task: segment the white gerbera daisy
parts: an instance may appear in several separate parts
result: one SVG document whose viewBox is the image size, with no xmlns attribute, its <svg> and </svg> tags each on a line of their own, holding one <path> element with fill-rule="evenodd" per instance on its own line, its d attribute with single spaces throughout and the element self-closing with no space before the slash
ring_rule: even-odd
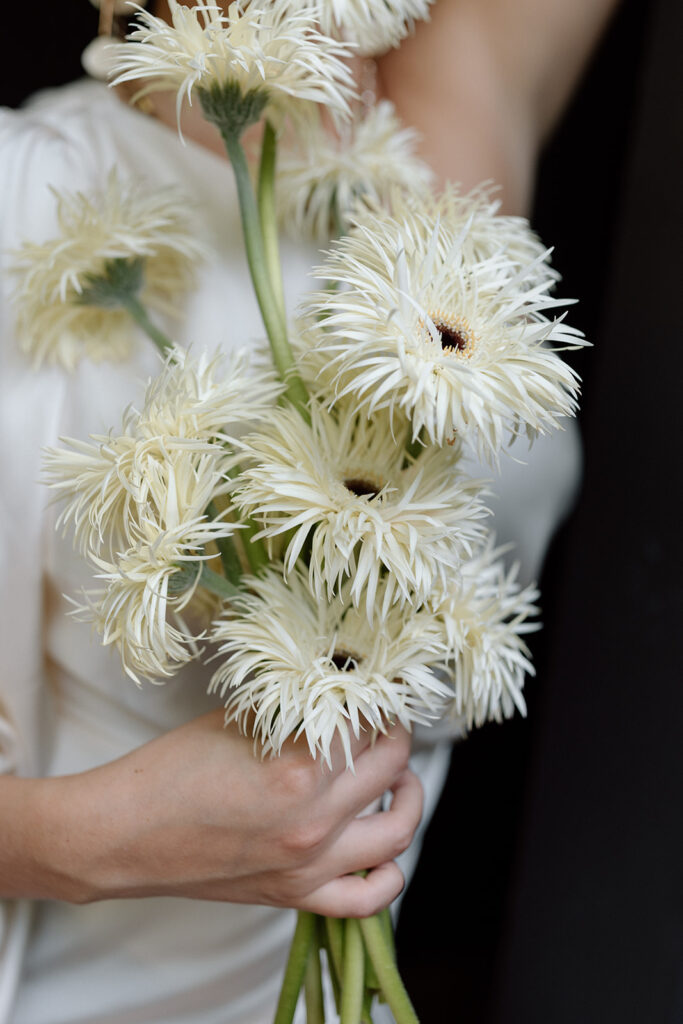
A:
<svg viewBox="0 0 683 1024">
<path fill-rule="evenodd" d="M 335 370 L 338 397 L 349 395 L 371 415 L 376 409 L 400 407 L 412 420 L 414 438 L 423 432 L 430 441 L 442 445 L 458 435 L 495 460 L 505 443 L 507 433 L 525 428 L 531 437 L 557 425 L 559 417 L 575 414 L 579 378 L 558 356 L 559 349 L 584 344 L 578 332 L 558 320 L 549 320 L 544 311 L 561 304 L 547 294 L 553 278 L 532 284 L 540 259 L 531 269 L 510 258 L 500 249 L 483 259 L 476 258 L 480 243 L 469 238 L 480 229 L 476 212 L 465 223 L 460 215 L 449 221 L 447 203 L 428 231 L 414 204 L 392 215 L 379 210 L 358 212 L 352 232 L 337 243 L 317 275 L 342 287 L 313 294 L 304 307 L 304 321 L 318 320 L 317 351 L 312 355 L 328 376 Z"/>
<path fill-rule="evenodd" d="M 166 89 L 177 90 L 178 120 L 184 99 L 191 103 L 193 90 L 198 90 L 206 116 L 237 138 L 248 124 L 258 120 L 267 105 L 270 118 L 286 115 L 297 117 L 302 101 L 324 104 L 334 115 L 347 116 L 353 78 L 341 59 L 350 55 L 347 47 L 321 34 L 315 27 L 315 16 L 308 10 L 293 11 L 289 0 L 271 0 L 266 4 L 232 2 L 224 14 L 219 5 L 202 1 L 189 8 L 169 0 L 172 25 L 138 7 L 139 25 L 127 37 L 129 41 L 116 47 L 113 85 L 137 79 L 149 81 L 139 95 Z"/>
<path fill-rule="evenodd" d="M 185 562 L 195 562 L 208 558 L 203 546 L 218 537 L 225 536 L 234 528 L 225 522 L 209 521 L 202 517 L 190 518 L 165 530 L 152 515 L 143 515 L 130 529 L 132 545 L 112 560 L 92 558 L 98 570 L 95 577 L 106 582 L 105 587 L 84 591 L 82 605 L 77 605 L 74 615 L 81 620 L 93 622 L 105 645 L 115 644 L 120 652 L 125 672 L 139 685 L 141 675 L 153 681 L 162 681 L 198 655 L 197 640 L 184 623 L 182 614 L 193 598 L 200 576 L 198 570 L 187 587 L 173 586 L 182 575 L 180 566 Z"/>
<path fill-rule="evenodd" d="M 438 715 L 451 691 L 433 673 L 429 665 L 442 655 L 441 631 L 429 611 L 401 611 L 395 606 L 379 626 L 370 627 L 365 616 L 347 602 L 348 584 L 333 602 L 318 601 L 300 570 L 290 573 L 286 582 L 272 569 L 262 578 L 253 580 L 253 590 L 240 610 L 230 613 L 214 627 L 213 639 L 220 644 L 219 654 L 228 655 L 212 679 L 211 688 L 224 695 L 234 689 L 226 704 L 228 720 L 237 720 L 244 733 L 251 732 L 266 753 L 278 754 L 287 738 L 304 734 L 313 757 L 318 753 L 329 762 L 331 742 L 339 735 L 351 766 L 350 737 L 365 728 L 383 732 L 392 721 L 400 721 L 408 730 L 413 722 L 426 722 Z"/>
<path fill-rule="evenodd" d="M 90 441 L 62 438 L 68 448 L 47 448 L 44 462 L 47 482 L 65 504 L 56 527 L 73 527 L 76 541 L 86 556 L 112 559 L 114 552 L 127 549 L 138 537 L 142 522 L 152 517 L 161 530 L 172 530 L 186 521 L 200 518 L 214 499 L 228 491 L 227 468 L 229 457 L 222 445 L 200 439 L 166 436 L 144 437 L 136 433 L 137 416 L 129 411 L 124 422 L 124 432 L 119 435 L 93 435 Z M 229 524 L 219 524 L 228 534 L 232 529 Z"/>
<path fill-rule="evenodd" d="M 20 344 L 38 366 L 44 362 L 58 363 L 71 370 L 83 356 L 96 360 L 125 358 L 135 331 L 128 315 L 122 308 L 107 308 L 79 303 L 94 278 L 102 277 L 111 261 L 139 262 L 143 280 L 141 298 L 147 306 L 165 312 L 174 312 L 179 294 L 192 282 L 192 266 L 204 253 L 190 234 L 187 212 L 188 200 L 175 189 L 121 182 L 113 169 L 102 193 L 56 193 L 59 235 L 40 244 L 26 242 L 14 255 L 12 271 L 19 278 L 15 296 Z"/>
<path fill-rule="evenodd" d="M 348 126 L 343 126 L 336 136 L 326 129 L 321 119 L 312 119 L 308 130 L 300 135 L 298 147 L 282 152 L 279 159 L 277 189 L 278 213 L 283 224 L 296 236 L 323 239 L 348 231 L 350 214 L 359 201 L 371 201 L 383 206 L 389 205 L 394 190 L 424 192 L 433 180 L 432 170 L 415 155 L 416 135 L 414 130 L 403 127 L 389 101 L 383 101 L 363 113 L 359 111 Z"/>
<path fill-rule="evenodd" d="M 290 0 L 292 7 L 305 7 L 315 10 L 324 32 L 350 40 L 358 47 L 358 52 L 363 55 L 375 55 L 398 45 L 401 40 L 412 31 L 415 21 L 428 19 L 429 8 L 433 0 Z"/>
<path fill-rule="evenodd" d="M 495 548 L 491 540 L 472 560 L 464 563 L 460 576 L 451 580 L 445 589 L 437 590 L 430 599 L 430 607 L 442 624 L 447 651 L 447 669 L 454 682 L 454 713 L 466 716 L 468 727 L 479 726 L 488 721 L 512 717 L 515 707 L 524 715 L 526 708 L 522 692 L 525 674 L 535 674 L 523 636 L 540 628 L 538 621 L 527 621 L 539 612 L 535 604 L 540 594 L 534 585 L 521 589 L 516 579 L 518 566 L 506 571 L 500 556 L 505 548 Z"/>
<path fill-rule="evenodd" d="M 405 453 L 409 429 L 382 416 L 369 419 L 342 408 L 332 413 L 314 405 L 309 426 L 294 409 L 278 409 L 268 418 L 268 430 L 250 435 L 242 441 L 241 472 L 234 495 L 235 504 L 264 525 L 261 535 L 269 540 L 288 534 L 284 560 L 288 573 L 310 539 L 310 577 L 318 598 L 337 592 L 346 576 L 352 578 L 349 592 L 355 606 L 364 601 L 369 621 L 373 618 L 381 576 L 388 572 L 380 606 L 384 615 L 392 602 L 421 602 L 447 573 L 457 566 L 483 532 L 480 520 L 487 513 L 480 501 L 481 483 L 464 478 L 458 470 L 459 452 L 456 448 L 422 448 L 414 459 Z"/>
<path fill-rule="evenodd" d="M 235 429 L 241 433 L 245 424 L 258 422 L 273 407 L 283 390 L 283 386 L 276 376 L 272 366 L 255 365 L 247 349 L 241 349 L 227 356 L 218 351 L 211 355 L 174 348 L 161 373 L 149 381 L 136 432 L 143 437 L 168 436 L 186 438 L 231 440 Z"/>
</svg>

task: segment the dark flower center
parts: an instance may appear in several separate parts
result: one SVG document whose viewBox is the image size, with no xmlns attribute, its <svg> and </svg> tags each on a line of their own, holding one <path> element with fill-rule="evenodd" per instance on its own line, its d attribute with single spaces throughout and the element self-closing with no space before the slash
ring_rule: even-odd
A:
<svg viewBox="0 0 683 1024">
<path fill-rule="evenodd" d="M 447 352 L 450 351 L 456 351 L 464 352 L 468 350 L 471 344 L 470 338 L 446 325 L 436 322 L 435 326 L 440 335 L 442 349 Z"/>
<path fill-rule="evenodd" d="M 341 671 L 350 671 L 355 669 L 362 660 L 350 652 L 343 649 L 335 651 L 331 659 L 336 668 Z"/>
<path fill-rule="evenodd" d="M 350 491 L 357 496 L 364 496 L 372 499 L 377 495 L 378 491 L 376 483 L 362 478 L 349 478 L 344 480 L 344 486 Z"/>
</svg>

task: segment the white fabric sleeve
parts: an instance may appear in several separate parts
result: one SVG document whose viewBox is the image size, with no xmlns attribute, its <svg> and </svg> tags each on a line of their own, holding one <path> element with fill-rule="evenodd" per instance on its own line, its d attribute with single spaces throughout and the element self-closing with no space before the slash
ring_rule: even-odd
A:
<svg viewBox="0 0 683 1024">
<path fill-rule="evenodd" d="M 87 176 L 87 160 L 83 146 L 35 113 L 0 110 L 0 581 L 0 772 L 22 775 L 40 775 L 46 736 L 44 716 L 45 671 L 42 640 L 43 560 L 47 490 L 40 482 L 42 446 L 56 440 L 65 379 L 59 369 L 35 370 L 19 348 L 14 325 L 12 254 L 24 240 L 40 241 L 55 232 L 55 199 L 48 186 L 74 188 Z M 30 905 L 25 901 L 0 901 L 0 1024 L 9 1021 L 29 926 Z"/>
</svg>

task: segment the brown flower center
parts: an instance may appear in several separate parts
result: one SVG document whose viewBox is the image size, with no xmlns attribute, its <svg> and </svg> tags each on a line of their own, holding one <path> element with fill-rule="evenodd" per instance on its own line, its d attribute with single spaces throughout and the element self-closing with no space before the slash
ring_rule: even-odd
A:
<svg viewBox="0 0 683 1024">
<path fill-rule="evenodd" d="M 336 668 L 341 671 L 350 671 L 356 668 L 362 659 L 345 649 L 335 650 L 331 659 Z"/>
<path fill-rule="evenodd" d="M 379 491 L 377 483 L 360 477 L 352 477 L 344 480 L 344 486 L 355 495 L 359 497 L 363 496 L 371 499 L 375 497 Z"/>
<path fill-rule="evenodd" d="M 444 353 L 466 358 L 470 358 L 474 350 L 477 339 L 468 322 L 462 317 L 445 314 L 441 309 L 430 315 L 434 326 L 439 333 L 442 349 Z"/>
</svg>

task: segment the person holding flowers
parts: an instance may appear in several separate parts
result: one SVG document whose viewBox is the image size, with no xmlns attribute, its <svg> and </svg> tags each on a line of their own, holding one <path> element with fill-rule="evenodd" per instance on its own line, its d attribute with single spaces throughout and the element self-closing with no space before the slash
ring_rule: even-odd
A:
<svg viewBox="0 0 683 1024">
<path fill-rule="evenodd" d="M 6 578 L 0 681 L 0 1021 L 16 1024 L 86 1021 L 280 1024 L 306 1012 L 310 1024 L 338 1012 L 343 1022 L 415 1019 L 387 951 L 386 914 L 414 863 L 423 804 L 434 808 L 453 736 L 524 707 L 522 685 L 529 663 L 523 635 L 535 626 L 536 590 L 527 582 L 574 487 L 578 456 L 573 433 L 545 435 L 575 411 L 579 382 L 559 354 L 583 339 L 558 315 L 548 252 L 518 215 L 528 207 L 536 155 L 612 5 L 605 0 L 571 11 L 553 0 L 525 2 L 273 0 L 223 4 L 169 2 L 138 10 L 127 42 L 107 50 L 114 90 L 84 81 L 0 118 L 4 268 L 0 381 L 5 445 L 0 529 Z M 495 489 L 498 540 L 518 539 L 524 579 L 504 566 L 488 525 Z M 321 260 L 311 239 L 341 236 Z M 503 214 L 491 188 L 478 184 L 494 177 L 503 184 Z M 51 485 L 57 500 L 46 514 L 40 477 Z M 294 915 L 301 911 L 280 995 Z M 278 240 L 277 216 L 294 240 Z M 313 261 L 319 288 L 305 282 Z"/>
</svg>

